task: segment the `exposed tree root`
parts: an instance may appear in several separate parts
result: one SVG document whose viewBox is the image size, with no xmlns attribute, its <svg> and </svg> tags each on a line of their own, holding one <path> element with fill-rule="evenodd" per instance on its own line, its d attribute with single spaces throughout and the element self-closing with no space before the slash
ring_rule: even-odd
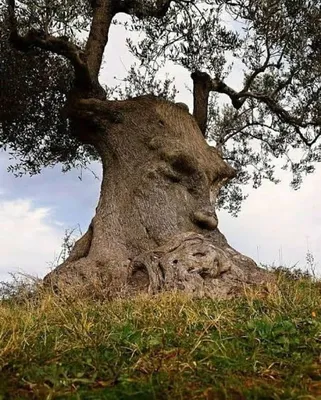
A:
<svg viewBox="0 0 321 400">
<path fill-rule="evenodd" d="M 89 293 L 98 288 L 108 294 L 109 298 L 134 296 L 139 293 L 155 294 L 164 291 L 182 291 L 196 298 L 226 298 L 235 296 L 243 291 L 244 286 L 264 284 L 272 279 L 271 275 L 263 269 L 257 267 L 253 261 L 237 252 L 229 246 L 214 245 L 210 237 L 191 232 L 177 235 L 164 245 L 143 253 L 138 256 L 126 266 L 112 267 L 112 263 L 95 261 L 87 257 L 76 260 L 70 259 L 46 277 L 46 284 L 51 284 L 56 289 L 70 287 L 74 289 L 87 287 Z"/>
</svg>

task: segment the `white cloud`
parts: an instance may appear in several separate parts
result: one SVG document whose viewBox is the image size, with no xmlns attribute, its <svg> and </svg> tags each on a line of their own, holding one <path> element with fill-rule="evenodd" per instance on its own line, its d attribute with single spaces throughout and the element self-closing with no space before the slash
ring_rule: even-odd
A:
<svg viewBox="0 0 321 400">
<path fill-rule="evenodd" d="M 0 200 L 0 279 L 8 278 L 8 272 L 24 272 L 28 274 L 43 276 L 49 269 L 48 262 L 53 261 L 55 256 L 55 251 L 59 250 L 62 240 L 63 232 L 50 217 L 50 208 L 45 208 L 35 207 L 31 201 L 27 199 L 5 200 Z"/>
<path fill-rule="evenodd" d="M 231 244 L 238 250 L 260 262 L 270 264 L 274 263 L 278 265 L 282 263 L 289 267 L 298 263 L 298 267 L 305 268 L 307 250 L 311 251 L 317 264 L 317 273 L 321 275 L 321 218 L 320 213 L 321 205 L 320 186 L 321 172 L 320 167 L 313 175 L 306 177 L 301 189 L 297 191 L 291 189 L 285 176 L 281 184 L 277 185 L 266 183 L 257 190 L 251 190 L 250 196 L 245 202 L 239 217 L 235 219 L 224 212 L 220 212 L 220 228 Z"/>
</svg>

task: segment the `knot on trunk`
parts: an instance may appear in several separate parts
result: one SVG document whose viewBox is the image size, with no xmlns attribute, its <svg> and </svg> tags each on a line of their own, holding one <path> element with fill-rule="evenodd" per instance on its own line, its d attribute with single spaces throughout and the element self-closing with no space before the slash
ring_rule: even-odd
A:
<svg viewBox="0 0 321 400">
<path fill-rule="evenodd" d="M 153 294 L 166 290 L 181 290 L 196 297 L 217 297 L 225 297 L 231 294 L 235 285 L 233 283 L 233 276 L 240 278 L 243 273 L 233 262 L 223 249 L 213 244 L 211 240 L 200 234 L 192 232 L 177 235 L 168 243 L 153 250 L 143 253 L 134 259 L 131 264 L 128 282 L 129 287 L 135 292 L 140 292 L 144 291 Z M 228 276 L 227 280 L 224 276 Z"/>
</svg>

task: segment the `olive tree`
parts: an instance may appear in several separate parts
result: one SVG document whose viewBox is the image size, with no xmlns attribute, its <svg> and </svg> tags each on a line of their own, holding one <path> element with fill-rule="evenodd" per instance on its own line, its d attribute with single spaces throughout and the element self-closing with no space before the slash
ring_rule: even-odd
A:
<svg viewBox="0 0 321 400">
<path fill-rule="evenodd" d="M 252 260 L 233 249 L 219 230 L 215 208 L 217 204 L 237 213 L 243 196 L 240 186 L 251 181 L 256 188 L 265 178 L 277 182 L 274 159 L 279 158 L 293 173 L 293 186 L 298 188 L 305 173 L 311 173 L 321 156 L 319 140 L 321 123 L 320 92 L 320 4 L 307 0 L 116 0 L 8 0 L 1 10 L 1 47 L 0 146 L 15 155 L 19 162 L 10 168 L 16 173 L 39 173 L 42 167 L 60 163 L 64 170 L 86 166 L 90 161 L 100 159 L 103 169 L 101 192 L 95 215 L 85 235 L 77 241 L 69 257 L 45 278 L 45 283 L 55 285 L 86 285 L 90 289 L 97 281 L 114 294 L 130 295 L 139 291 L 183 290 L 198 296 L 229 296 L 245 284 L 256 284 L 270 278 Z M 112 24 L 123 24 L 128 33 L 127 45 L 138 62 L 131 68 L 122 88 L 108 88 L 98 79 Z M 175 102 L 175 77 L 159 81 L 159 73 L 169 62 L 190 72 L 193 100 L 193 112 L 184 104 Z M 234 62 L 242 66 L 241 88 L 233 88 L 226 83 Z M 129 17 L 118 22 L 118 14 L 125 14 Z"/>
</svg>

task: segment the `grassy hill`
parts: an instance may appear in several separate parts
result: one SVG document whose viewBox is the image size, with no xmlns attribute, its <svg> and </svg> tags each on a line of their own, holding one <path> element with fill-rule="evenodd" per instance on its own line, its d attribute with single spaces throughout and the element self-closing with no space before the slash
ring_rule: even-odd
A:
<svg viewBox="0 0 321 400">
<path fill-rule="evenodd" d="M 242 298 L 222 301 L 202 300 L 192 300 L 180 294 L 164 294 L 150 298 L 142 296 L 131 301 L 109 301 L 58 297 L 53 294 L 40 292 L 32 296 L 26 295 L 21 288 L 0 302 L 0 399 L 140 399 L 302 399 L 321 399 L 321 283 L 309 277 L 278 272 L 277 283 L 265 288 L 246 289 Z"/>
</svg>

